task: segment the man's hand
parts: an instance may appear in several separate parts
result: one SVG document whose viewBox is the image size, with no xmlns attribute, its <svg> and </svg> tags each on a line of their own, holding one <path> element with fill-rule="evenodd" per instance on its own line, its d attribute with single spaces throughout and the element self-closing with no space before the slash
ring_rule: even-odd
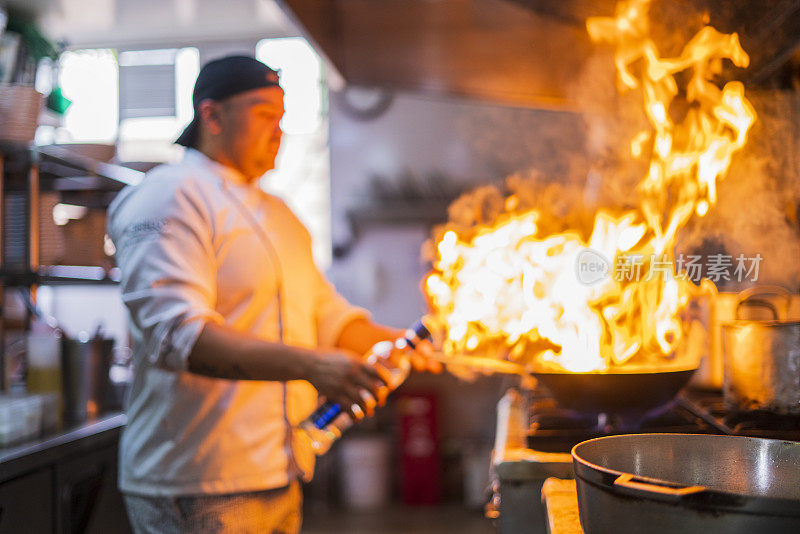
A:
<svg viewBox="0 0 800 534">
<path fill-rule="evenodd" d="M 364 416 L 353 411 L 353 405 L 357 405 L 363 413 L 369 416 L 374 413 L 375 399 L 384 398 L 379 391 L 386 386 L 386 382 L 374 368 L 368 365 L 357 355 L 351 352 L 342 350 L 334 352 L 320 353 L 313 363 L 307 380 L 316 388 L 318 392 L 329 400 L 338 403 L 355 421 Z M 365 399 L 362 395 L 362 391 L 367 391 L 373 399 Z"/>
<path fill-rule="evenodd" d="M 338 347 L 348 349 L 360 354 L 364 354 L 378 342 L 389 340 L 393 341 L 403 335 L 404 331 L 377 324 L 362 318 L 358 318 L 347 324 L 343 329 L 337 343 Z M 431 357 L 434 352 L 433 345 L 428 341 L 422 341 L 410 355 L 412 367 L 417 371 L 439 373 L 443 370 L 442 364 Z"/>
<path fill-rule="evenodd" d="M 435 351 L 433 346 L 428 340 L 424 340 L 419 343 L 414 351 L 410 353 L 410 359 L 412 366 L 416 371 L 421 372 L 441 373 L 443 369 L 442 363 L 432 358 Z"/>
</svg>

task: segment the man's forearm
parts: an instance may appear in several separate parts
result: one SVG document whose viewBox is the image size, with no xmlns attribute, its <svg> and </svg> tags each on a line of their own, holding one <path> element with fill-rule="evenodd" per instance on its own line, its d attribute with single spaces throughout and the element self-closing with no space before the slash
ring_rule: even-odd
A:
<svg viewBox="0 0 800 534">
<path fill-rule="evenodd" d="M 215 378 L 246 380 L 285 381 L 303 379 L 308 379 L 317 357 L 313 351 L 263 340 L 215 323 L 207 323 L 197 340 L 188 358 L 188 368 L 190 372 Z"/>
<path fill-rule="evenodd" d="M 381 341 L 390 340 L 394 340 L 402 334 L 401 330 L 396 329 L 375 323 L 363 318 L 358 318 L 348 323 L 342 330 L 337 341 L 336 346 L 340 348 L 346 349 L 362 355 L 371 349 L 373 345 Z"/>
<path fill-rule="evenodd" d="M 188 368 L 190 372 L 214 378 L 241 380 L 286 381 L 301 379 L 309 381 L 320 394 L 344 407 L 352 417 L 356 417 L 351 406 L 357 404 L 363 412 L 370 413 L 372 406 L 367 403 L 362 393 L 364 389 L 377 398 L 381 387 L 385 384 L 376 370 L 362 361 L 358 356 L 345 350 L 315 351 L 262 340 L 214 323 L 207 322 L 188 358 Z"/>
<path fill-rule="evenodd" d="M 341 348 L 363 355 L 376 343 L 386 340 L 394 340 L 403 334 L 403 330 L 396 329 L 375 323 L 363 318 L 359 318 L 350 322 L 343 328 L 336 345 Z M 442 364 L 429 356 L 433 351 L 433 347 L 428 341 L 419 345 L 410 356 L 412 366 L 418 371 L 425 371 L 440 373 L 443 368 Z"/>
</svg>

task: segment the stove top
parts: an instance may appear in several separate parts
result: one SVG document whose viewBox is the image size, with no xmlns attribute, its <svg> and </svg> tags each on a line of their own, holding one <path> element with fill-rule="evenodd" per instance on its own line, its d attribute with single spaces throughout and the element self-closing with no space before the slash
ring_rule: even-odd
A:
<svg viewBox="0 0 800 534">
<path fill-rule="evenodd" d="M 547 478 L 572 478 L 572 459 L 569 453 L 574 445 L 585 440 L 609 435 L 629 433 L 693 433 L 747 436 L 800 441 L 800 417 L 784 417 L 761 413 L 733 413 L 725 408 L 722 391 L 685 389 L 669 404 L 638 421 L 628 421 L 602 415 L 594 416 L 565 409 L 557 404 L 544 387 L 537 387 L 534 391 L 523 394 L 512 387 L 498 403 L 497 429 L 492 470 L 493 492 L 486 509 L 487 517 L 497 518 L 499 531 L 504 533 L 532 532 L 545 534 L 548 522 L 541 507 L 530 504 L 541 502 L 542 486 Z"/>
<path fill-rule="evenodd" d="M 800 441 L 800 417 L 771 415 L 766 413 L 753 413 L 741 414 L 731 412 L 725 408 L 721 391 L 685 389 L 669 404 L 647 415 L 640 421 L 626 421 L 603 415 L 589 415 L 565 409 L 559 406 L 543 388 L 538 388 L 532 392 L 530 400 L 530 424 L 527 436 L 527 446 L 531 449 L 544 452 L 569 452 L 573 446 L 582 441 L 608 435 L 636 433 L 677 433 L 724 434 Z"/>
<path fill-rule="evenodd" d="M 733 412 L 726 408 L 721 391 L 687 390 L 678 397 L 678 402 L 696 414 L 722 434 L 796 441 L 800 441 L 800 416 L 786 416 L 757 411 L 744 413 Z"/>
</svg>

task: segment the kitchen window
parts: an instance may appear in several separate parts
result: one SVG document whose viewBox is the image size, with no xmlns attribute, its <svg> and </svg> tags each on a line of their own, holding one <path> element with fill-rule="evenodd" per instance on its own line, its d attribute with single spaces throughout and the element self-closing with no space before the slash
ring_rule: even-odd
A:
<svg viewBox="0 0 800 534">
<path fill-rule="evenodd" d="M 158 161 L 171 162 L 180 160 L 182 149 L 173 143 L 193 115 L 191 98 L 194 82 L 199 72 L 199 54 L 196 48 L 189 47 L 178 49 L 141 50 L 122 51 L 119 55 L 119 108 L 120 118 L 117 148 L 118 158 L 123 161 Z"/>
<path fill-rule="evenodd" d="M 177 49 L 115 51 L 111 49 L 89 49 L 64 52 L 59 63 L 59 80 L 64 96 L 72 101 L 59 127 L 43 127 L 37 134 L 37 143 L 104 143 L 117 145 L 117 158 L 122 161 L 177 161 L 183 150 L 172 143 L 192 116 L 191 92 L 199 69 L 198 49 L 189 47 Z"/>
<path fill-rule="evenodd" d="M 115 50 L 109 49 L 91 49 L 87 50 L 66 51 L 61 57 L 59 63 L 59 80 L 64 96 L 72 101 L 63 118 L 62 125 L 58 127 L 48 126 L 40 127 L 36 140 L 38 144 L 57 143 L 105 143 L 112 144 L 116 141 L 118 128 L 118 68 Z"/>
<path fill-rule="evenodd" d="M 275 169 L 266 174 L 261 183 L 264 189 L 284 199 L 312 233 L 315 258 L 319 267 L 325 270 L 331 263 L 330 161 L 329 152 L 327 90 L 324 80 L 321 60 L 305 39 L 299 38 L 262 39 L 256 46 L 256 58 L 281 73 L 281 85 L 285 92 L 285 114 L 280 124 L 284 133 Z"/>
</svg>

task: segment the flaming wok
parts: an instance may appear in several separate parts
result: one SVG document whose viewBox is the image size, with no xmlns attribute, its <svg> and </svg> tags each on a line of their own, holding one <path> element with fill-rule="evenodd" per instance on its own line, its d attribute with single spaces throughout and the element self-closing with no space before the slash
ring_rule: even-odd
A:
<svg viewBox="0 0 800 534">
<path fill-rule="evenodd" d="M 581 373 L 559 372 L 536 372 L 532 373 L 552 394 L 559 404 L 565 407 L 587 413 L 603 413 L 623 416 L 638 417 L 667 403 L 687 384 L 695 369 L 643 372 Z"/>
<path fill-rule="evenodd" d="M 561 199 L 575 197 L 567 187 L 549 199 L 546 188 L 536 188 L 538 177 L 528 181 L 514 174 L 506 180 L 506 188 L 480 187 L 460 197 L 450 206 L 448 223 L 437 227 L 426 250 L 433 266 L 423 285 L 432 314 L 445 325 L 448 333 L 444 352 L 450 354 L 501 353 L 531 369 L 561 405 L 589 413 L 603 413 L 633 419 L 669 402 L 691 377 L 703 343 L 687 339 L 694 330 L 692 299 L 715 291 L 711 279 L 697 285 L 686 264 L 675 252 L 680 230 L 693 219 L 705 216 L 718 201 L 717 186 L 726 177 L 735 153 L 744 147 L 756 114 L 740 82 L 732 80 L 721 86 L 716 74 L 723 60 L 744 69 L 750 61 L 736 34 L 724 34 L 709 26 L 702 27 L 677 55 L 662 57 L 650 31 L 649 0 L 628 0 L 619 4 L 615 17 L 590 17 L 585 24 L 592 40 L 614 46 L 618 89 L 641 102 L 648 125 L 628 140 L 630 159 L 646 170 L 630 198 L 637 206 L 617 206 L 617 200 L 609 198 L 608 204 L 582 214 L 580 203 L 561 212 Z"/>
</svg>

